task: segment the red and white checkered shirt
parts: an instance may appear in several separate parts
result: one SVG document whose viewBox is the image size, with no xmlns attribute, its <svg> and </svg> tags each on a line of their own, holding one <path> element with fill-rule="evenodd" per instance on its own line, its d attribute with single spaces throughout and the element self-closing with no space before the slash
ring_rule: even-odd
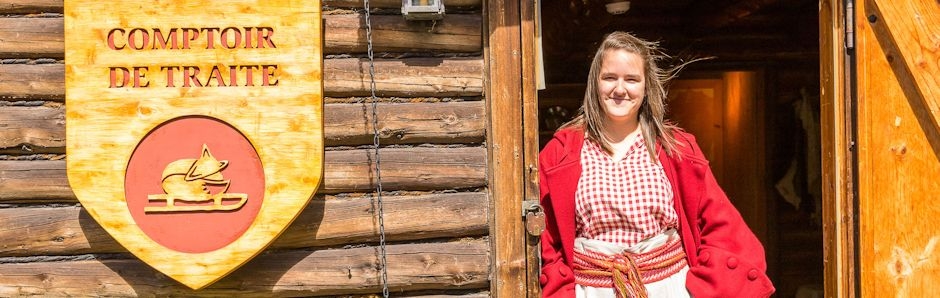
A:
<svg viewBox="0 0 940 298">
<path fill-rule="evenodd" d="M 632 246 L 643 240 L 678 226 L 678 216 L 673 207 L 674 196 L 670 184 L 660 164 L 652 162 L 642 137 L 638 137 L 623 159 L 616 161 L 602 149 L 600 145 L 586 138 L 581 154 L 582 171 L 575 196 L 577 237 L 581 237 Z"/>
</svg>

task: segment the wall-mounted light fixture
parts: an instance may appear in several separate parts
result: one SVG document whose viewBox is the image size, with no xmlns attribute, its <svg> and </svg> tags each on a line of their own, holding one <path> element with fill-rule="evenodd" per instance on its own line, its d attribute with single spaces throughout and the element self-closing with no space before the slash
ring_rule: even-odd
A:
<svg viewBox="0 0 940 298">
<path fill-rule="evenodd" d="M 442 0 L 402 0 L 402 15 L 408 20 L 438 20 L 443 19 L 445 9 Z"/>
<path fill-rule="evenodd" d="M 613 15 L 617 15 L 625 13 L 630 9 L 631 1 L 619 1 L 615 0 L 615 1 L 607 3 L 605 7 L 608 12 Z"/>
</svg>

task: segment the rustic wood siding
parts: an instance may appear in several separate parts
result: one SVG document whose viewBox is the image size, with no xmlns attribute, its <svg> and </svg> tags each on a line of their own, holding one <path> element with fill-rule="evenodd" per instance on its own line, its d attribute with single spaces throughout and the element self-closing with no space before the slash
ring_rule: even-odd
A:
<svg viewBox="0 0 940 298">
<path fill-rule="evenodd" d="M 361 1 L 324 0 L 324 111 L 325 173 L 319 192 L 286 231 L 265 252 L 217 283 L 195 293 L 134 258 L 102 229 L 80 205 L 68 185 L 65 166 L 65 100 L 62 1 L 0 0 L 0 244 L 0 296 L 216 296 L 227 295 L 260 297 L 341 295 L 353 297 L 381 292 L 378 258 L 378 229 L 374 203 L 373 136 L 364 18 Z M 449 12 L 441 22 L 407 22 L 397 11 L 401 1 L 380 0 L 370 4 L 379 10 L 372 17 L 377 95 L 380 102 L 377 113 L 379 129 L 385 229 L 387 237 L 389 285 L 393 293 L 409 296 L 489 297 L 492 254 L 489 241 L 489 204 L 486 181 L 484 78 L 482 11 L 481 0 L 444 0 Z"/>
</svg>

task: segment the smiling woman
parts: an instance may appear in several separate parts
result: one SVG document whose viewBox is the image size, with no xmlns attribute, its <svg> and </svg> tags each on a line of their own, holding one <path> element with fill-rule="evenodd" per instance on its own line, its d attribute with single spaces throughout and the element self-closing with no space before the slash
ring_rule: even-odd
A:
<svg viewBox="0 0 940 298">
<path fill-rule="evenodd" d="M 665 121 L 665 85 L 684 64 L 668 69 L 659 68 L 655 62 L 663 57 L 655 44 L 623 32 L 613 32 L 606 37 L 594 56 L 580 114 L 562 127 L 540 153 L 540 201 L 545 210 L 547 230 L 541 236 L 543 265 L 540 280 L 545 297 L 767 297 L 775 291 L 766 273 L 766 264 L 763 247 L 719 186 L 693 136 Z"/>
</svg>

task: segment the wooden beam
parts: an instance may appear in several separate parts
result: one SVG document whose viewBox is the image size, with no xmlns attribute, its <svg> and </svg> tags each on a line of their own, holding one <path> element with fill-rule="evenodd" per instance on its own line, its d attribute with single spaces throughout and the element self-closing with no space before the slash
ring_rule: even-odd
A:
<svg viewBox="0 0 940 298">
<path fill-rule="evenodd" d="M 24 14 L 47 13 L 63 13 L 63 0 L 0 0 L 0 15 L 5 14 Z M 354 0 L 325 0 L 321 3 L 326 7 L 341 8 L 363 8 L 363 2 Z M 481 7 L 481 0 L 443 0 L 445 7 L 466 8 Z M 401 8 L 401 1 L 395 0 L 374 0 L 370 1 L 370 8 Z"/>
<path fill-rule="evenodd" d="M 406 58 L 402 59 L 379 59 L 375 61 L 377 95 L 385 97 L 397 96 L 406 97 L 437 97 L 480 96 L 483 91 L 483 60 L 479 58 Z M 0 64 L 0 100 L 36 99 L 62 101 L 65 95 L 64 64 Z M 324 96 L 333 97 L 370 96 L 368 66 L 367 59 L 343 58 L 341 59 L 325 59 L 324 64 Z"/>
<path fill-rule="evenodd" d="M 482 51 L 481 14 L 447 14 L 442 20 L 435 22 L 409 22 L 399 15 L 371 15 L 373 47 L 375 52 L 477 52 Z M 363 53 L 367 51 L 365 23 L 364 15 L 356 14 L 352 15 L 324 15 L 325 27 L 325 53 L 329 54 L 346 53 Z M 402 2 L 397 2 L 400 7 Z"/>
<path fill-rule="evenodd" d="M 853 235 L 857 232 L 853 223 L 855 211 L 853 193 L 852 162 L 852 151 L 849 145 L 852 139 L 851 111 L 849 105 L 848 78 L 845 66 L 844 39 L 845 25 L 844 0 L 822 0 L 819 5 L 820 59 L 820 124 L 823 207 L 823 211 L 824 285 L 825 297 L 857 297 L 855 274 L 856 270 L 855 257 L 855 246 Z"/>
<path fill-rule="evenodd" d="M 940 5 L 935 1 L 905 1 L 901 3 L 888 3 L 882 0 L 867 0 L 865 14 L 869 16 L 868 20 L 883 51 L 916 114 L 936 156 L 940 156 L 940 30 Z"/>
<path fill-rule="evenodd" d="M 444 103 L 390 103 L 378 105 L 379 130 L 382 144 L 451 143 L 482 143 L 484 136 L 484 103 L 479 101 Z M 43 147 L 48 152 L 65 154 L 64 104 L 48 104 L 43 106 L 0 106 L 0 149 L 21 147 L 25 145 L 30 148 Z M 373 139 L 371 108 L 363 104 L 325 104 L 324 109 L 324 138 L 325 146 L 350 146 L 372 144 Z"/>
<path fill-rule="evenodd" d="M 64 55 L 64 29 L 63 18 L 0 18 L 0 53 L 0 57 L 7 58 L 55 58 L 62 59 Z"/>
<path fill-rule="evenodd" d="M 536 65 L 543 65 L 542 61 L 538 61 L 537 50 L 537 11 L 540 1 L 523 1 L 519 0 L 521 24 L 520 31 L 522 60 L 521 67 L 522 78 L 521 82 L 522 104 L 523 165 L 524 200 L 538 202 L 539 198 L 538 164 L 539 142 L 539 105 L 537 85 L 538 79 L 536 69 Z M 541 285 L 539 280 L 541 268 L 539 245 L 540 237 L 530 235 L 526 232 L 522 232 L 521 236 L 525 238 L 526 276 L 526 297 L 541 297 Z M 519 229 L 526 224 L 523 220 Z"/>
<path fill-rule="evenodd" d="M 0 64 L 0 100 L 37 99 L 58 100 L 60 101 L 64 99 L 65 80 L 64 69 L 64 64 L 39 64 L 35 65 L 17 64 Z"/>
<path fill-rule="evenodd" d="M 443 0 L 443 4 L 445 5 L 445 9 L 449 7 L 454 8 L 479 8 L 482 4 L 482 0 Z M 359 8 L 363 7 L 363 2 L 355 0 L 323 0 L 323 6 L 350 8 Z M 395 0 L 372 0 L 370 3 L 370 8 L 400 8 L 402 3 L 401 1 Z"/>
<path fill-rule="evenodd" d="M 0 209 L 0 239 L 4 239 L 0 251 L 0 257 L 50 255 L 71 255 L 95 253 L 127 253 L 82 207 L 49 207 L 45 208 L 12 208 Z M 477 192 L 446 194 L 428 194 L 413 196 L 387 196 L 383 197 L 386 236 L 389 241 L 401 241 L 436 238 L 454 238 L 486 235 L 488 227 L 487 211 L 488 205 L 486 194 Z M 271 246 L 277 249 L 331 246 L 354 243 L 378 242 L 378 234 L 371 196 L 344 198 L 317 196 L 288 228 Z M 421 217 L 420 221 L 412 220 Z"/>
<path fill-rule="evenodd" d="M 378 96 L 396 96 L 409 97 L 426 96 L 433 97 L 456 96 L 480 96 L 483 91 L 483 60 L 478 58 L 407 58 L 403 59 L 380 59 L 375 61 L 375 77 Z M 369 96 L 369 84 L 368 63 L 367 59 L 327 59 L 324 68 L 324 81 L 325 95 L 337 97 L 344 96 Z"/>
<path fill-rule="evenodd" d="M 60 147 L 59 153 L 64 153 L 65 141 L 65 110 L 63 105 L 26 107 L 10 106 L 0 107 L 0 148 L 20 147 L 24 145 L 31 147 Z"/>
<path fill-rule="evenodd" d="M 374 52 L 480 52 L 482 48 L 481 14 L 447 14 L 442 21 L 433 22 L 409 22 L 399 15 L 372 15 Z M 64 29 L 63 18 L 0 18 L 0 58 L 43 58 L 64 59 Z M 365 36 L 364 15 L 356 14 L 323 15 L 324 25 L 324 53 L 329 54 L 354 53 L 365 53 L 367 48 Z"/>
<path fill-rule="evenodd" d="M 382 161 L 381 165 L 383 187 L 385 191 L 408 190 L 440 190 L 476 188 L 485 186 L 486 158 L 486 149 L 481 147 L 460 147 L 456 148 L 381 148 Z M 48 161 L 41 161 L 0 161 L 0 203 L 77 202 L 68 184 L 64 160 Z M 331 194 L 351 192 L 371 192 L 373 188 L 373 175 L 371 171 L 373 150 L 343 150 L 339 151 L 326 151 L 324 161 L 324 174 L 323 183 L 318 193 L 323 194 Z"/>
<path fill-rule="evenodd" d="M 63 0 L 2 0 L 0 3 L 0 14 L 24 14 L 47 13 L 63 13 Z"/>
<path fill-rule="evenodd" d="M 354 248 L 315 250 L 311 251 L 300 250 L 263 253 L 218 282 L 202 290 L 194 291 L 168 278 L 136 259 L 100 259 L 56 262 L 0 263 L 0 297 L 35 296 L 136 296 L 140 295 L 202 297 L 286 297 L 361 294 L 382 292 L 377 247 L 359 247 Z M 391 292 L 456 289 L 480 289 L 487 286 L 490 269 L 489 241 L 483 239 L 441 243 L 401 244 L 387 246 L 388 282 Z"/>
<path fill-rule="evenodd" d="M 487 25 L 486 58 L 488 70 L 487 84 L 487 113 L 489 117 L 487 141 L 488 157 L 488 186 L 494 202 L 490 235 L 500 235 L 493 238 L 494 259 L 491 289 L 495 297 L 526 297 L 526 237 L 522 222 L 522 201 L 525 196 L 525 184 L 526 171 L 524 157 L 526 153 L 524 139 L 522 43 L 520 0 L 487 0 L 485 6 Z"/>
</svg>

